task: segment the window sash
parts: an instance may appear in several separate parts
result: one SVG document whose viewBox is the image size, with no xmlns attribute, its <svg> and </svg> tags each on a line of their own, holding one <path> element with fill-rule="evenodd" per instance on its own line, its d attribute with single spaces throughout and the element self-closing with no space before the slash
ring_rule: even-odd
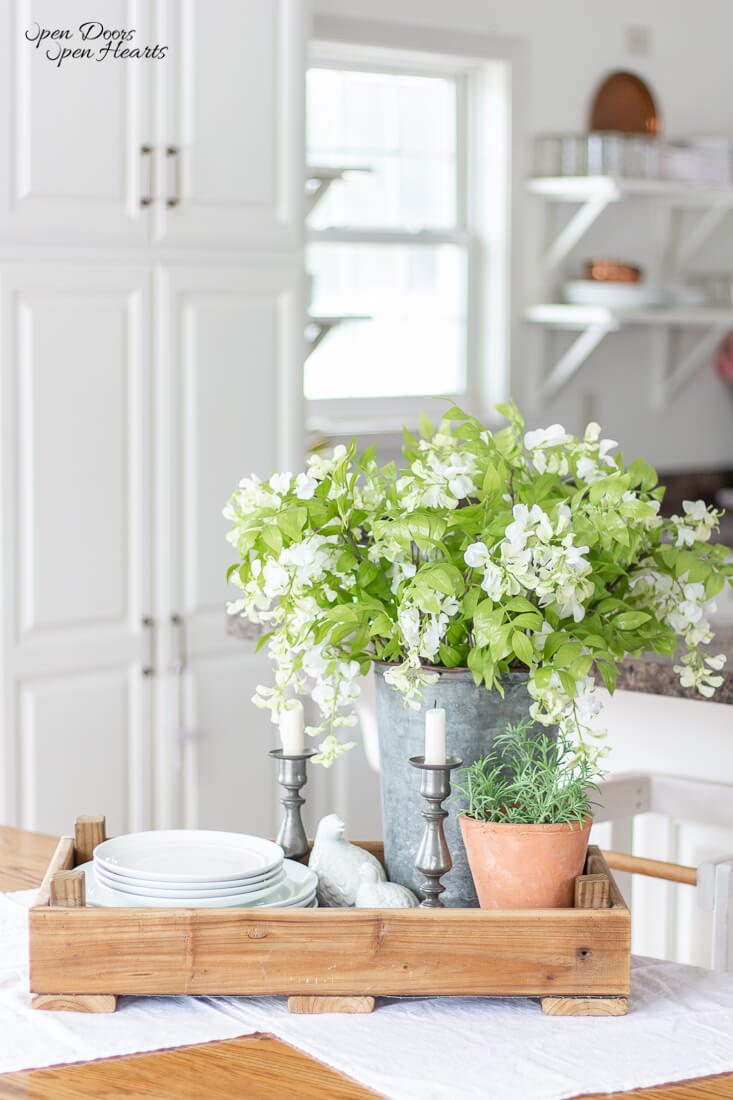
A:
<svg viewBox="0 0 733 1100">
<path fill-rule="evenodd" d="M 406 420 L 414 420 L 420 410 L 435 402 L 436 417 L 448 401 L 470 402 L 473 396 L 473 363 L 475 339 L 475 287 L 477 240 L 468 227 L 468 175 L 467 152 L 468 112 L 468 77 L 458 65 L 410 65 L 397 59 L 394 63 L 313 57 L 310 67 L 357 72 L 374 72 L 395 75 L 411 75 L 453 80 L 455 87 L 455 225 L 442 229 L 411 230 L 388 226 L 380 227 L 339 226 L 320 229 L 306 227 L 305 237 L 308 243 L 410 245 L 429 245 L 453 244 L 466 251 L 465 308 L 466 323 L 465 346 L 465 389 L 458 393 L 447 392 L 443 395 L 412 395 L 321 399 L 306 399 L 307 425 L 310 430 L 329 432 L 340 430 L 392 433 Z"/>
</svg>

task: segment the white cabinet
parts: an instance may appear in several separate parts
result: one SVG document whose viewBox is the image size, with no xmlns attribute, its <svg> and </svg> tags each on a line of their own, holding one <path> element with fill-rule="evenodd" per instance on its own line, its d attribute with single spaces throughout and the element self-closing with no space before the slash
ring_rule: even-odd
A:
<svg viewBox="0 0 733 1100">
<path fill-rule="evenodd" d="M 164 662 L 171 670 L 160 712 L 165 714 L 159 758 L 161 820 L 180 820 L 205 827 L 274 830 L 274 765 L 265 752 L 274 745 L 270 717 L 250 703 L 256 685 L 269 675 L 264 654 L 254 654 L 254 644 L 227 637 L 224 606 L 237 593 L 226 584 L 226 571 L 237 555 L 225 538 L 228 525 L 221 512 L 241 477 L 251 472 L 302 468 L 303 452 L 300 370 L 302 359 L 302 321 L 301 278 L 291 262 L 263 261 L 248 268 L 170 268 L 161 273 L 162 322 L 166 349 L 161 406 L 169 409 L 160 489 L 168 519 L 159 544 L 160 616 L 169 623 L 171 613 L 181 620 L 168 634 L 171 650 Z M 183 732 L 179 753 L 175 743 L 175 729 Z"/>
<path fill-rule="evenodd" d="M 272 832 L 277 824 L 271 723 L 250 701 L 256 685 L 268 675 L 264 654 L 226 634 L 227 568 L 235 558 L 221 510 L 241 476 L 251 471 L 302 465 L 300 382 L 302 330 L 301 280 L 297 263 L 264 259 L 249 266 L 147 269 L 113 264 L 18 265 L 6 271 L 2 295 L 2 588 L 1 656 L 5 759 L 0 764 L 6 785 L 0 819 L 51 832 L 64 830 L 79 812 L 106 812 L 112 830 L 183 824 Z"/>
<path fill-rule="evenodd" d="M 149 821 L 152 677 L 142 673 L 153 663 L 152 597 L 150 550 L 152 530 L 151 463 L 151 364 L 149 276 L 144 269 L 96 264 L 82 268 L 69 265 L 22 265 L 5 270 L 2 281 L 2 639 L 4 759 L 1 767 L 5 806 L 0 819 L 47 831 L 57 831 L 78 812 L 106 811 L 113 828 L 140 827 Z"/>
<path fill-rule="evenodd" d="M 7 241 L 86 244 L 165 244 L 291 250 L 298 245 L 302 228 L 304 30 L 302 0 L 109 0 L 102 11 L 86 0 L 6 0 L 0 7 L 0 65 L 5 83 L 0 118 L 0 238 Z M 105 54 L 105 32 L 134 29 L 134 36 L 118 46 L 124 49 L 166 49 L 164 56 L 123 58 Z M 87 52 L 89 56 L 59 56 L 62 50 Z M 40 38 L 46 30 L 63 36 Z"/>
<path fill-rule="evenodd" d="M 226 635 L 227 568 L 233 558 L 221 509 L 244 473 L 303 466 L 303 263 L 302 246 L 304 58 L 304 0 L 104 0 L 5 0 L 0 6 L 0 250 L 13 260 L 0 277 L 0 821 L 52 832 L 67 831 L 76 813 L 104 812 L 113 831 L 183 824 L 273 831 L 277 805 L 270 722 L 249 703 L 256 684 L 267 675 L 264 656 Z M 68 57 L 56 64 L 58 48 L 103 49 L 104 38 L 81 41 L 80 25 L 95 21 L 136 34 L 125 46 L 166 46 L 165 58 Z M 41 28 L 58 33 L 34 46 Z"/>
<path fill-rule="evenodd" d="M 79 25 L 102 18 L 108 27 L 135 27 L 138 41 L 152 41 L 151 6 L 128 0 L 107 0 L 103 14 L 86 0 L 6 0 L 0 7 L 0 69 L 3 75 L 3 93 L 0 102 L 0 236 L 5 240 L 49 243 L 146 242 L 151 231 L 150 208 L 142 205 L 152 154 L 143 155 L 141 149 L 153 141 L 152 66 L 166 62 L 80 59 L 57 60 L 58 50 L 74 48 L 101 50 L 104 39 L 82 41 Z M 47 38 L 39 42 L 39 29 L 69 31 L 74 39 Z"/>
<path fill-rule="evenodd" d="M 159 233 L 166 242 L 204 245 L 295 248 L 302 234 L 304 74 L 303 0 L 171 0 L 167 0 L 165 25 L 171 53 L 157 71 L 164 83 L 164 121 L 160 136 L 164 180 L 162 187 L 165 201 L 157 205 Z"/>
</svg>

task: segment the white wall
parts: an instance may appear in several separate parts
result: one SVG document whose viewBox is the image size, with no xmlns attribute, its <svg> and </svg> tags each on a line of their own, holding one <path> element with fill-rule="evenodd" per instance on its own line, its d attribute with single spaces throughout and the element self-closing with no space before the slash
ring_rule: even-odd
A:
<svg viewBox="0 0 733 1100">
<path fill-rule="evenodd" d="M 515 150 L 516 172 L 521 179 L 529 171 L 531 135 L 541 132 L 583 131 L 587 127 L 589 108 L 597 84 L 612 69 L 625 68 L 638 72 L 652 87 L 669 137 L 733 134 L 733 66 L 729 63 L 733 13 L 729 0 L 619 0 L 612 6 L 593 0 L 373 0 L 366 11 L 361 0 L 313 0 L 314 14 L 480 33 L 516 40 L 515 96 L 520 139 Z M 536 423 L 560 420 L 573 431 L 590 415 L 602 422 L 605 433 L 619 440 L 628 458 L 640 453 L 663 469 L 707 468 L 733 463 L 733 389 L 721 383 L 708 364 L 663 412 L 654 412 L 651 394 L 655 334 L 647 328 L 610 336 L 566 390 L 531 419 Z M 514 282 L 513 393 L 522 406 L 527 407 L 541 353 L 541 336 L 520 321 L 523 306 L 533 298 L 533 261 L 539 249 L 538 203 L 519 189 L 514 210 Z M 571 259 L 577 264 L 597 251 L 644 261 L 651 256 L 653 237 L 649 206 L 626 213 L 612 209 Z M 733 213 L 713 243 L 695 258 L 698 271 L 733 269 Z M 630 25 L 651 28 L 651 48 L 648 56 L 629 56 L 624 47 L 624 28 Z"/>
</svg>

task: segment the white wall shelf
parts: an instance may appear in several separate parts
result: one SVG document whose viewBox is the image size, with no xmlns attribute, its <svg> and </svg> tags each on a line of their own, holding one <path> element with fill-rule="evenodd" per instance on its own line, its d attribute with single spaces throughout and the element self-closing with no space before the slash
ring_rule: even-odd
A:
<svg viewBox="0 0 733 1100">
<path fill-rule="evenodd" d="M 665 180 L 637 179 L 609 176 L 561 177 L 537 177 L 529 180 L 528 187 L 531 192 L 554 201 L 579 202 L 594 198 L 603 197 L 610 202 L 632 197 L 648 197 L 668 199 L 676 204 L 693 206 L 719 204 L 733 206 L 733 186 L 725 186 Z"/>
<path fill-rule="evenodd" d="M 535 305 L 528 308 L 525 315 L 528 320 L 556 328 L 573 329 L 583 329 L 593 324 L 602 324 L 612 331 L 624 325 L 664 325 L 680 327 L 703 327 L 720 326 L 733 329 L 733 308 L 703 307 L 656 307 L 625 309 L 612 309 L 604 307 L 549 303 Z"/>
<path fill-rule="evenodd" d="M 541 393 L 544 398 L 551 398 L 573 377 L 607 335 L 629 325 L 657 326 L 666 331 L 666 337 L 663 341 L 663 358 L 656 373 L 654 403 L 659 409 L 690 380 L 712 353 L 725 334 L 733 328 L 733 308 L 710 308 L 700 307 L 612 310 L 607 308 L 549 303 L 529 307 L 524 316 L 529 321 L 549 328 L 577 331 L 578 335 L 570 346 L 556 361 L 542 384 Z M 683 354 L 677 354 L 668 334 L 678 329 L 703 329 L 693 347 Z"/>
<path fill-rule="evenodd" d="M 557 268 L 610 204 L 633 198 L 650 198 L 663 201 L 671 208 L 699 208 L 700 215 L 686 235 L 675 242 L 674 250 L 670 252 L 671 266 L 677 269 L 687 262 L 733 208 L 733 186 L 726 187 L 661 180 L 637 180 L 606 176 L 586 177 L 552 177 L 531 179 L 528 184 L 529 191 L 550 201 L 579 204 L 579 208 L 547 248 L 543 257 L 543 264 L 548 275 Z"/>
<path fill-rule="evenodd" d="M 666 237 L 659 254 L 664 256 L 664 276 L 671 281 L 679 281 L 682 269 L 733 209 L 733 187 L 664 180 L 630 179 L 608 176 L 530 178 L 528 191 L 551 203 L 576 204 L 577 209 L 559 232 L 551 238 L 542 258 L 542 272 L 548 285 L 564 261 L 610 204 L 630 199 L 652 199 L 664 206 Z M 576 331 L 578 336 L 547 372 L 539 391 L 544 400 L 555 396 L 573 377 L 608 334 L 628 325 L 656 326 L 659 333 L 654 405 L 661 407 L 689 381 L 710 356 L 723 336 L 733 328 L 733 308 L 687 307 L 662 307 L 626 310 L 550 303 L 532 305 L 525 313 L 526 320 L 549 328 Z M 691 349 L 677 355 L 674 334 L 681 329 L 703 330 Z M 683 220 L 684 210 L 695 211 Z"/>
</svg>

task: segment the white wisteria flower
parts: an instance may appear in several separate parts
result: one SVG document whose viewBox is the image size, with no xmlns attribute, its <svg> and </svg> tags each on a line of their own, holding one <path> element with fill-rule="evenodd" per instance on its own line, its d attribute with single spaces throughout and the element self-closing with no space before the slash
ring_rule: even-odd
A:
<svg viewBox="0 0 733 1100">
<path fill-rule="evenodd" d="M 354 444 L 310 457 L 305 471 L 243 477 L 223 512 L 232 525 L 227 537 L 239 556 L 229 575 L 237 593 L 227 610 L 261 625 L 274 672 L 273 683 L 258 685 L 253 701 L 276 721 L 296 696 L 309 696 L 312 710 L 308 734 L 320 738 L 318 760 L 328 766 L 351 746 L 338 732 L 354 724 L 361 679 L 375 660 L 386 662 L 385 680 L 415 709 L 441 668 L 468 666 L 477 685 L 500 692 L 506 671 L 522 667 L 527 677 L 530 716 L 537 722 L 575 731 L 580 752 L 591 758 L 604 753 L 596 724 L 600 707 L 596 683 L 614 691 L 619 664 L 626 653 L 651 650 L 670 656 L 682 647 L 675 669 L 682 684 L 709 698 L 721 684 L 725 657 L 701 651 L 713 639 L 709 619 L 716 596 L 733 575 L 726 548 L 711 541 L 721 514 L 701 501 L 683 501 L 682 514 L 663 518 L 655 470 L 639 458 L 626 467 L 595 422 L 577 439 L 558 424 L 526 431 L 515 405 L 499 406 L 509 425 L 492 434 L 477 419 L 451 407 L 436 431 L 423 416 L 420 440 L 406 432 L 405 468 L 378 465 L 373 446 L 358 458 Z"/>
</svg>

